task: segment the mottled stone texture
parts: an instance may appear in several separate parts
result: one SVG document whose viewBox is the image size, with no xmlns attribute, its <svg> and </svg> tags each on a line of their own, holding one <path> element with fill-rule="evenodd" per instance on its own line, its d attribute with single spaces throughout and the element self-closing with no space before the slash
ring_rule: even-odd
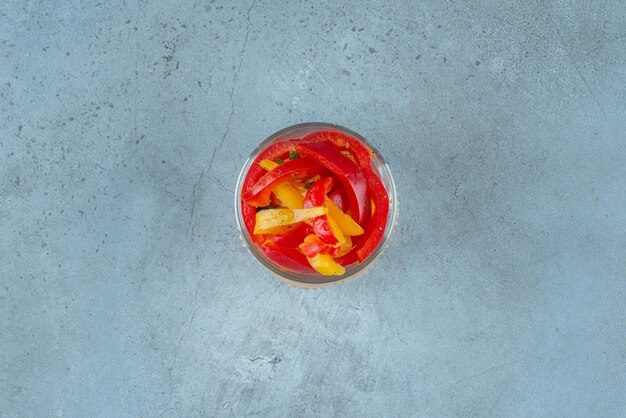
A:
<svg viewBox="0 0 626 418">
<path fill-rule="evenodd" d="M 354 416 L 626 417 L 626 9 L 621 1 L 269 1 L 3 1 L 0 12 L 0 417 L 150 417 L 233 416 L 281 417 Z M 319 291 L 294 290 L 266 272 L 240 244 L 232 204 L 237 171 L 258 142 L 276 130 L 303 121 L 327 121 L 347 126 L 370 138 L 390 163 L 398 186 L 401 218 L 391 245 L 366 276 L 357 281 Z"/>
</svg>

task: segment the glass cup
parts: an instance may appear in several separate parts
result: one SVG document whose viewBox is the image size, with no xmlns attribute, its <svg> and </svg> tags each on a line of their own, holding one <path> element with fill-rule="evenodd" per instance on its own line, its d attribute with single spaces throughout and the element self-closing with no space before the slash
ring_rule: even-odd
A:
<svg viewBox="0 0 626 418">
<path fill-rule="evenodd" d="M 310 122 L 290 126 L 273 134 L 259 144 L 244 164 L 238 177 L 235 195 L 235 210 L 240 236 L 248 249 L 260 263 L 281 279 L 294 286 L 306 288 L 324 287 L 360 277 L 380 255 L 386 246 L 394 231 L 397 217 L 397 201 L 395 185 L 389 168 L 376 148 L 363 137 L 357 133 L 341 126 L 326 123 Z M 259 154 L 270 145 L 279 142 L 302 137 L 321 130 L 337 131 L 351 136 L 362 142 L 375 153 L 371 160 L 372 167 L 379 176 L 388 192 L 389 200 L 389 212 L 385 231 L 382 240 L 374 251 L 362 262 L 345 267 L 345 273 L 340 276 L 325 276 L 315 272 L 308 274 L 292 271 L 276 264 L 265 256 L 259 245 L 252 240 L 244 224 L 241 207 L 241 198 L 243 181 L 252 163 Z"/>
</svg>

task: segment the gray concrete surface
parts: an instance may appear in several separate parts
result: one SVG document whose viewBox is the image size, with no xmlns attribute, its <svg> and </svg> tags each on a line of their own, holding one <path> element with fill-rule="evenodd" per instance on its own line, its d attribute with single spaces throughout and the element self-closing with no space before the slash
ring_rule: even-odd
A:
<svg viewBox="0 0 626 418">
<path fill-rule="evenodd" d="M 285 417 L 342 416 L 626 417 L 626 11 L 622 2 L 551 1 L 403 2 L 172 1 L 138 2 L 68 0 L 43 2 L 8 0 L 0 8 L 0 417 L 91 417 L 230 416 Z M 281 128 L 303 121 L 329 121 L 349 127 L 371 139 L 388 159 L 396 177 L 400 199 L 400 222 L 390 248 L 363 279 L 323 291 L 297 291 L 271 276 L 241 247 L 231 206 L 238 169 L 260 139 Z"/>
</svg>

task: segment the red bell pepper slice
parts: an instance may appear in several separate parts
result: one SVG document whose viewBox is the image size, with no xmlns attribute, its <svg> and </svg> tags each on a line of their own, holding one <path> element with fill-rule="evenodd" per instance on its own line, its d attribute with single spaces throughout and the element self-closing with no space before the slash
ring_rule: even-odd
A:
<svg viewBox="0 0 626 418">
<path fill-rule="evenodd" d="M 359 140 L 353 137 L 338 131 L 328 130 L 323 131 L 318 131 L 310 134 L 301 139 L 301 142 L 323 142 L 328 143 L 336 147 L 349 151 L 355 159 L 358 166 L 362 168 L 369 164 L 370 159 L 373 153 L 369 148 Z"/>
<path fill-rule="evenodd" d="M 281 268 L 303 273 L 313 273 L 314 271 L 305 256 L 296 248 L 278 248 L 269 244 L 261 247 L 264 253 L 267 257 Z"/>
<path fill-rule="evenodd" d="M 380 178 L 370 169 L 366 174 L 374 203 L 376 207 L 375 213 L 372 217 L 368 226 L 358 242 L 351 252 L 335 260 L 340 264 L 347 266 L 357 261 L 362 262 L 378 247 L 385 233 L 389 208 L 389 201 L 388 194 Z"/>
<path fill-rule="evenodd" d="M 368 179 L 368 183 L 372 191 L 374 202 L 376 209 L 368 227 L 368 231 L 364 232 L 364 239 L 359 242 L 360 247 L 357 251 L 359 261 L 364 261 L 376 248 L 380 244 L 385 232 L 389 210 L 389 197 L 382 180 L 371 169 L 365 173 Z"/>
<path fill-rule="evenodd" d="M 338 187 L 327 196 L 340 208 L 338 209 L 343 210 L 341 211 L 346 212 L 348 208 L 347 196 L 343 188 L 342 187 Z"/>
<path fill-rule="evenodd" d="M 274 203 L 272 198 L 271 189 L 266 189 L 268 190 L 264 190 L 252 199 L 248 200 L 247 202 L 248 206 L 257 207 L 263 207 L 269 205 L 270 203 Z"/>
<path fill-rule="evenodd" d="M 293 227 L 290 231 L 284 234 L 280 235 L 276 235 L 273 239 L 274 244 L 278 247 L 287 248 L 297 248 L 299 244 L 303 243 L 304 238 L 312 232 L 311 226 L 303 222 L 302 222 L 297 225 Z"/>
<path fill-rule="evenodd" d="M 338 240 L 328 220 L 327 215 L 324 215 L 310 219 L 311 224 L 312 222 L 313 231 L 323 242 L 330 245 L 334 245 L 338 243 Z"/>
<path fill-rule="evenodd" d="M 271 171 L 262 176 L 252 187 L 244 191 L 242 195 L 242 199 L 249 203 L 253 201 L 260 194 L 266 190 L 281 182 L 289 179 L 310 176 L 325 171 L 320 165 L 306 158 L 299 158 L 286 161 Z"/>
<path fill-rule="evenodd" d="M 376 210 L 371 220 L 362 237 L 352 251 L 336 260 L 340 264 L 344 266 L 350 265 L 356 261 L 363 262 L 378 246 L 383 238 L 387 224 L 387 217 L 389 214 L 389 198 L 383 184 L 378 177 L 374 175 L 369 183 L 373 185 L 372 190 L 379 190 L 378 192 L 372 191 L 374 198 L 374 203 L 376 206 Z M 378 180 L 379 184 L 375 184 Z"/>
<path fill-rule="evenodd" d="M 304 208 L 309 208 L 318 206 L 322 206 L 326 204 L 326 196 L 329 191 L 332 187 L 333 181 L 331 177 L 327 177 L 319 179 L 312 184 L 307 191 L 303 202 Z"/>
<path fill-rule="evenodd" d="M 358 166 L 338 150 L 331 145 L 321 142 L 311 142 L 309 143 L 297 143 L 296 148 L 299 154 L 318 163 L 335 175 L 343 186 L 347 194 L 350 208 L 356 217 L 355 221 L 363 227 L 366 223 L 369 215 L 370 207 L 368 196 L 367 182 Z"/>
<path fill-rule="evenodd" d="M 242 213 L 243 222 L 246 229 L 250 237 L 254 237 L 254 227 L 256 219 L 256 208 L 248 204 L 241 200 L 240 205 Z"/>
</svg>

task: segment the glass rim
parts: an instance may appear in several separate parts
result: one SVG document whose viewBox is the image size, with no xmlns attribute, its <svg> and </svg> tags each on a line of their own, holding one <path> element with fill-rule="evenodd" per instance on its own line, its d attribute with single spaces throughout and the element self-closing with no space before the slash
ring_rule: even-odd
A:
<svg viewBox="0 0 626 418">
<path fill-rule="evenodd" d="M 377 259 L 386 247 L 394 231 L 397 218 L 397 198 L 395 182 L 388 165 L 376 147 L 361 135 L 354 131 L 339 125 L 323 122 L 305 122 L 286 127 L 270 135 L 254 149 L 243 165 L 238 176 L 234 198 L 234 203 L 239 235 L 246 247 L 261 264 L 275 275 L 295 286 L 314 287 L 322 287 L 338 283 L 359 277 L 366 272 L 368 267 Z M 310 275 L 282 269 L 268 259 L 253 241 L 244 224 L 240 201 L 243 182 L 255 158 L 266 148 L 283 135 L 292 131 L 312 129 L 306 134 L 322 130 L 335 130 L 352 136 L 366 145 L 370 148 L 380 163 L 376 170 L 384 183 L 390 199 L 390 204 L 386 227 L 381 241 L 373 252 L 362 262 L 347 266 L 345 274 L 338 276 Z M 283 140 L 293 139 L 292 136 Z"/>
</svg>

